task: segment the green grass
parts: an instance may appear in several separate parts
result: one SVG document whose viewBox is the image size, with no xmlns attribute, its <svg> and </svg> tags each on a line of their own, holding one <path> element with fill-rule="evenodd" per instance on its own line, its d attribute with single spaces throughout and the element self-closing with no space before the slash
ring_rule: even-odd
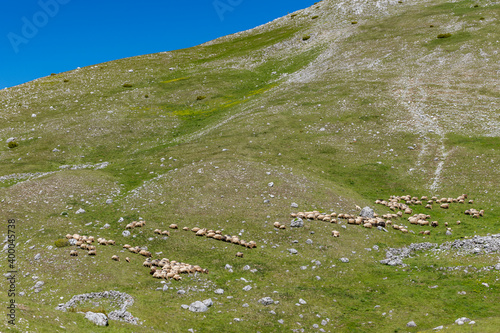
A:
<svg viewBox="0 0 500 333">
<path fill-rule="evenodd" d="M 475 235 L 499 233 L 499 140 L 494 128 L 497 120 L 495 107 L 497 3 L 474 7 L 474 1 L 419 3 L 389 7 L 385 16 L 366 9 L 359 18 L 333 10 L 336 1 L 323 1 L 316 21 L 303 14 L 193 48 L 129 58 L 55 75 L 0 92 L 1 140 L 16 136 L 19 146 L 13 149 L 0 145 L 0 176 L 28 173 L 49 173 L 39 177 L 0 179 L 0 220 L 17 219 L 19 287 L 28 296 L 18 297 L 19 331 L 79 332 L 86 330 L 113 332 L 183 332 L 191 328 L 199 332 L 270 332 L 298 330 L 314 331 L 313 324 L 332 332 L 417 332 L 443 325 L 451 332 L 471 330 L 471 326 L 458 327 L 452 323 L 464 315 L 478 322 L 471 331 L 493 332 L 498 325 L 498 284 L 496 271 L 443 271 L 435 268 L 473 265 L 478 268 L 497 264 L 498 255 L 466 256 L 427 252 L 405 259 L 406 267 L 381 266 L 387 248 L 428 241 L 438 244 Z M 456 197 L 464 192 L 476 201 L 473 205 L 452 204 L 449 210 L 414 206 L 414 213 L 426 213 L 441 224 L 437 229 L 411 225 L 404 219 L 395 219 L 415 233 L 404 234 L 388 227 L 388 232 L 307 220 L 303 229 L 274 230 L 274 221 L 289 225 L 289 213 L 310 210 L 357 214 L 356 206 L 371 206 L 381 215 L 390 211 L 373 200 L 403 194 Z M 128 310 L 142 322 L 140 327 L 112 321 L 108 328 L 96 328 L 79 313 L 54 311 L 55 306 L 76 294 L 116 289 L 134 296 L 135 302 Z M 123 243 L 146 247 L 155 255 L 206 267 L 211 273 L 170 282 L 168 291 L 155 291 L 164 285 L 150 276 L 141 256 L 121 251 Z M 173 230 L 167 240 L 153 233 L 153 229 L 167 230 L 171 222 L 183 227 L 204 227 L 258 242 L 257 248 L 251 249 L 194 235 L 191 231 Z M 70 232 L 116 240 L 117 246 L 98 246 L 96 257 L 68 255 L 73 246 L 55 247 Z M 202 315 L 181 309 L 181 305 L 212 297 L 215 305 Z M 121 236 L 126 224 L 143 218 L 148 225 L 131 230 L 131 237 Z M 485 217 L 476 220 L 462 213 L 468 208 L 485 209 Z M 41 293 L 32 293 L 33 274 L 46 283 Z M 81 304 L 80 309 L 96 308 L 108 313 L 113 310 L 105 304 Z M 436 191 L 430 188 L 440 161 L 444 163 Z M 257 300 L 268 295 L 280 303 L 264 307 Z M 87 165 L 86 169 L 59 169 L 64 165 Z M 109 161 L 109 166 L 97 170 L 90 166 Z M 453 229 L 453 236 L 446 236 L 444 221 Z M 452 33 L 450 38 L 436 39 L 437 33 Z M 416 330 L 405 327 L 410 320 L 416 320 Z M 333 229 L 341 231 L 341 238 L 330 237 Z M 219 287 L 226 291 L 222 296 L 212 292 Z M 298 255 L 289 255 L 288 248 L 298 249 Z M 120 255 L 121 262 L 111 261 L 111 255 Z M 351 259 L 347 265 L 339 261 L 343 256 Z M 243 269 L 246 265 L 258 270 L 254 273 Z M 304 35 L 316 37 L 303 44 Z M 429 228 L 431 236 L 417 234 Z M 296 306 L 301 297 L 308 304 Z M 232 264 L 233 274 L 223 267 Z M 81 207 L 85 214 L 74 214 Z M 240 250 L 244 258 L 234 256 Z M 32 260 L 40 252 L 42 259 Z M 5 222 L 0 228 L 6 234 Z"/>
</svg>

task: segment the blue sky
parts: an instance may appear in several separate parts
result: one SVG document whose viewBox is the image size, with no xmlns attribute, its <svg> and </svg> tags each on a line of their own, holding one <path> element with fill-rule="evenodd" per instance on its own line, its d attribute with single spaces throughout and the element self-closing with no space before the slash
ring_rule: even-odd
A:
<svg viewBox="0 0 500 333">
<path fill-rule="evenodd" d="M 21 0 L 17 1 L 2 1 L 0 5 L 0 89 L 16 85 L 48 75 L 108 61 L 137 55 L 167 51 L 189 47 L 232 33 L 252 28 L 293 11 L 311 6 L 316 0 L 148 0 L 144 1 L 116 0 Z"/>
</svg>

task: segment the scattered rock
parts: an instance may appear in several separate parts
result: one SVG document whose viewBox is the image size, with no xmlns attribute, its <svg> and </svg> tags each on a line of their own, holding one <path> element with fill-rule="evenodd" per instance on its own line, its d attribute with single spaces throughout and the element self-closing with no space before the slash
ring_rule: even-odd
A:
<svg viewBox="0 0 500 333">
<path fill-rule="evenodd" d="M 288 253 L 293 254 L 297 254 L 298 252 L 296 249 L 292 248 L 287 250 L 290 252 Z"/>
<path fill-rule="evenodd" d="M 131 233 L 129 232 L 131 231 L 125 230 L 122 232 L 122 236 L 126 237 L 130 236 Z"/>
<path fill-rule="evenodd" d="M 448 231 L 447 229 L 446 234 L 448 236 L 452 235 L 452 233 L 449 229 Z"/>
<path fill-rule="evenodd" d="M 43 288 L 41 287 L 45 284 L 44 283 L 43 281 L 40 281 L 36 282 L 36 283 L 34 287 L 36 289 Z"/>
<path fill-rule="evenodd" d="M 304 225 L 304 223 L 302 219 L 297 217 L 298 218 L 296 218 L 291 221 L 291 225 L 289 226 L 294 227 L 303 227 Z"/>
<path fill-rule="evenodd" d="M 435 330 L 441 330 L 445 327 L 443 325 L 439 325 L 441 326 L 438 326 L 432 329 Z"/>
<path fill-rule="evenodd" d="M 311 239 L 307 239 L 306 242 L 306 244 L 310 244 L 309 245 L 313 244 L 313 241 Z"/>
<path fill-rule="evenodd" d="M 347 258 L 340 258 L 340 261 L 344 263 L 349 263 L 349 259 Z"/>
<path fill-rule="evenodd" d="M 241 306 L 245 308 L 249 307 L 249 304 L 248 303 L 245 303 Z"/>
<path fill-rule="evenodd" d="M 219 288 L 220 289 L 216 289 L 214 292 L 217 294 L 223 294 L 224 292 L 224 290 Z"/>
<path fill-rule="evenodd" d="M 246 286 L 242 289 L 245 291 L 249 291 L 253 288 L 249 285 Z"/>
<path fill-rule="evenodd" d="M 270 187 L 273 187 L 274 186 L 274 182 L 272 182 L 268 183 L 269 188 Z"/>
<path fill-rule="evenodd" d="M 415 322 L 413 321 L 411 321 L 407 323 L 406 326 L 409 327 L 416 327 L 417 326 Z"/>
<path fill-rule="evenodd" d="M 368 207 L 364 207 L 361 211 L 359 215 L 362 217 L 371 218 L 375 217 L 374 216 L 374 210 L 372 208 Z"/>
<path fill-rule="evenodd" d="M 169 288 L 168 285 L 165 284 L 165 286 L 164 284 L 162 290 L 164 291 L 168 291 Z"/>
<path fill-rule="evenodd" d="M 113 200 L 111 199 L 107 199 L 106 202 L 106 204 L 112 204 L 113 202 Z"/>
<path fill-rule="evenodd" d="M 299 303 L 303 305 L 307 304 L 307 302 L 305 300 L 301 299 L 299 299 Z"/>
<path fill-rule="evenodd" d="M 274 303 L 273 299 L 269 297 L 266 297 L 259 299 L 258 302 L 265 306 L 269 305 Z"/>
<path fill-rule="evenodd" d="M 202 302 L 200 301 L 195 301 L 197 302 L 193 302 L 188 308 L 189 311 L 194 312 L 204 312 L 208 311 L 208 306 Z"/>
<path fill-rule="evenodd" d="M 105 314 L 101 313 L 86 312 L 85 318 L 92 322 L 93 323 L 98 326 L 108 326 L 108 319 Z"/>
<path fill-rule="evenodd" d="M 82 214 L 86 212 L 84 209 L 81 208 L 79 209 L 74 213 L 77 214 Z"/>
<path fill-rule="evenodd" d="M 204 304 L 208 307 L 211 307 L 213 305 L 213 301 L 209 298 L 210 299 L 207 299 L 201 302 Z"/>
<path fill-rule="evenodd" d="M 297 203 L 293 202 L 291 205 L 292 208 L 298 208 L 299 207 Z"/>
<path fill-rule="evenodd" d="M 250 266 L 249 265 L 246 265 L 242 268 L 244 271 L 249 270 L 250 270 Z"/>
<path fill-rule="evenodd" d="M 41 258 L 41 254 L 39 253 L 35 255 L 34 260 L 40 260 Z"/>
</svg>

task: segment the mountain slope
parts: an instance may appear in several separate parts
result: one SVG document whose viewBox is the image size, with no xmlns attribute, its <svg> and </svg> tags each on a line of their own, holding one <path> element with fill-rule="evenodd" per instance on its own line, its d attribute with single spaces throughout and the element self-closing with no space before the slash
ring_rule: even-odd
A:
<svg viewBox="0 0 500 333">
<path fill-rule="evenodd" d="M 254 29 L 221 38 L 193 48 L 125 59 L 52 75 L 0 92 L 0 219 L 17 219 L 19 289 L 27 294 L 17 298 L 20 331 L 79 330 L 93 327 L 80 315 L 53 310 L 59 302 L 67 301 L 75 294 L 116 289 L 134 296 L 135 304 L 128 310 L 141 321 L 141 331 L 263 331 L 310 330 L 316 324 L 328 331 L 398 331 L 413 319 L 420 329 L 429 329 L 469 315 L 485 330 L 493 326 L 498 312 L 498 273 L 480 268 L 491 267 L 498 259 L 493 255 L 459 257 L 452 252 L 409 259 L 410 269 L 380 265 L 386 249 L 426 241 L 439 243 L 477 234 L 499 233 L 500 143 L 498 24 L 500 4 L 493 1 L 411 1 L 323 1 Z M 381 215 L 391 211 L 372 202 L 395 195 L 454 197 L 466 193 L 485 214 L 479 221 L 463 215 L 464 206 L 454 205 L 448 211 L 414 206 L 416 213 L 428 213 L 441 224 L 427 237 L 418 234 L 422 227 L 408 224 L 406 217 L 393 222 L 408 225 L 408 235 L 392 229 L 387 233 L 351 225 L 306 220 L 304 228 L 273 229 L 274 221 L 289 225 L 289 212 L 312 211 L 358 214 L 356 207 L 370 205 Z M 140 257 L 126 252 L 119 246 L 99 247 L 97 257 L 69 258 L 69 248 L 46 249 L 68 233 L 90 234 L 137 246 L 145 246 L 156 256 L 208 267 L 210 274 L 168 282 L 169 292 L 156 291 L 161 282 L 150 277 Z M 253 250 L 174 230 L 167 240 L 153 233 L 154 228 L 167 229 L 169 224 L 218 230 L 258 243 Z M 211 297 L 215 303 L 203 319 L 179 306 Z M 454 267 L 469 265 L 479 268 L 473 273 L 461 271 L 444 276 L 433 267 Z M 131 230 L 132 236 L 121 236 L 126 224 L 139 219 L 147 220 L 147 227 Z M 133 331 L 135 326 L 112 321 L 109 331 Z M 266 308 L 256 300 L 270 296 L 280 303 Z M 34 293 L 32 275 L 45 282 L 43 290 Z M 446 235 L 444 222 L 453 223 L 452 237 Z M 6 140 L 13 137 L 20 146 L 8 149 Z M 331 238 L 331 229 L 341 230 L 341 238 Z M 119 263 L 109 260 L 114 253 L 123 258 Z M 225 295 L 213 294 L 216 287 L 225 289 Z M 298 255 L 290 255 L 288 248 L 298 249 Z M 234 257 L 238 250 L 244 252 L 243 259 Z M 344 257 L 351 259 L 347 265 L 338 260 Z M 256 273 L 242 269 L 248 264 Z M 233 265 L 233 274 L 223 267 Z M 301 297 L 307 304 L 296 305 Z M 43 258 L 32 260 L 38 252 Z"/>
</svg>

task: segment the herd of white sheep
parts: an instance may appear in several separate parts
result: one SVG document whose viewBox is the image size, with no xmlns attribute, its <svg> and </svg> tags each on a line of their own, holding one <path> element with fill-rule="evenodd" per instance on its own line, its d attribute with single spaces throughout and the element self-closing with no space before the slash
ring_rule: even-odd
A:
<svg viewBox="0 0 500 333">
<path fill-rule="evenodd" d="M 428 226 L 435 227 L 439 226 L 438 221 L 431 221 L 431 216 L 427 214 L 413 214 L 413 209 L 409 206 L 416 205 L 422 205 L 425 203 L 427 209 L 432 209 L 434 204 L 438 204 L 441 209 L 449 209 L 450 204 L 457 203 L 463 204 L 467 202 L 473 204 L 473 200 L 467 200 L 467 195 L 463 194 L 456 198 L 439 198 L 434 196 L 429 199 L 427 196 L 417 197 L 409 195 L 401 196 L 392 196 L 387 200 L 377 199 L 374 203 L 386 206 L 396 213 L 391 213 L 380 216 L 376 213 L 371 217 L 355 216 L 351 214 L 321 213 L 318 211 L 309 211 L 305 212 L 291 213 L 289 217 L 312 220 L 316 220 L 333 223 L 338 223 L 340 219 L 346 220 L 347 224 L 361 225 L 366 228 L 381 227 L 385 228 L 391 225 L 393 229 L 398 230 L 404 233 L 408 233 L 408 228 L 402 225 L 393 224 L 393 219 L 402 218 L 404 214 L 413 216 L 408 217 L 408 222 L 413 225 Z M 484 210 L 477 210 L 472 208 L 466 210 L 464 214 L 477 218 L 484 216 Z M 286 225 L 276 221 L 273 226 L 278 229 L 286 229 Z M 430 229 L 418 232 L 423 235 L 430 235 Z M 339 237 L 340 233 L 334 229 L 331 236 Z M 461 224 L 461 221 L 456 221 L 457 225 Z M 448 228 L 448 222 L 443 223 Z M 356 205 L 357 210 L 362 209 Z"/>
</svg>

